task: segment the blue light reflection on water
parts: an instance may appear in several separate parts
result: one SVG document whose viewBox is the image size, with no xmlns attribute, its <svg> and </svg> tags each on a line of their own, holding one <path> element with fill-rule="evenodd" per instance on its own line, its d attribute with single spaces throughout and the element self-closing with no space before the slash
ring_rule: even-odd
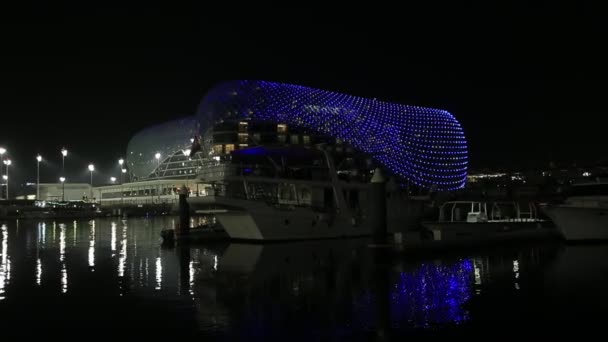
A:
<svg viewBox="0 0 608 342">
<path fill-rule="evenodd" d="M 390 298 L 390 318 L 392 327 L 411 328 L 429 328 L 451 324 L 460 324 L 470 320 L 470 314 L 464 305 L 472 297 L 474 289 L 474 265 L 472 259 L 464 259 L 451 263 L 425 263 L 411 271 L 392 274 L 389 290 L 387 294 Z M 370 290 L 365 292 L 354 301 L 353 306 L 355 314 L 353 325 L 363 327 L 368 330 L 375 328 L 378 315 L 377 294 Z"/>
<path fill-rule="evenodd" d="M 472 297 L 474 271 L 473 262 L 469 259 L 464 259 L 452 264 L 423 264 L 413 272 L 403 272 L 398 275 L 398 279 L 391 292 L 391 316 L 394 322 L 400 322 L 407 321 L 411 322 L 416 326 L 427 326 L 434 324 L 462 323 L 469 319 L 469 312 L 462 306 Z"/>
</svg>

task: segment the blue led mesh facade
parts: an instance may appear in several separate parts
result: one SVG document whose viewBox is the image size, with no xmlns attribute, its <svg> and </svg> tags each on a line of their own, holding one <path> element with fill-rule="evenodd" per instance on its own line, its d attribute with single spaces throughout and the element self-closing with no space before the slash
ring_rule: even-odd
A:
<svg viewBox="0 0 608 342">
<path fill-rule="evenodd" d="M 397 104 L 368 99 L 301 86 L 263 81 L 232 81 L 221 84 L 210 91 L 201 102 L 197 115 L 203 135 L 219 120 L 246 118 L 283 123 L 341 139 L 360 151 L 371 154 L 376 161 L 395 174 L 423 188 L 435 188 L 439 190 L 455 190 L 465 186 L 467 167 L 467 145 L 463 131 L 458 121 L 448 112 L 444 110 Z"/>
</svg>

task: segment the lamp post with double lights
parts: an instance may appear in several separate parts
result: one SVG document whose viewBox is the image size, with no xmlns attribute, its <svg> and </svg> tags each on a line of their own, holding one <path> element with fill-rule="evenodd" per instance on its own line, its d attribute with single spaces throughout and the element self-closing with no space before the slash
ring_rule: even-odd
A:
<svg viewBox="0 0 608 342">
<path fill-rule="evenodd" d="M 122 172 L 124 161 L 123 157 L 122 159 L 121 157 L 118 161 L 118 163 L 120 167 L 121 171 Z M 121 185 L 123 183 L 122 174 L 121 172 Z"/>
<path fill-rule="evenodd" d="M 62 184 L 62 202 L 66 201 L 65 200 L 65 184 L 66 178 L 62 176 L 62 177 L 59 178 L 59 179 Z"/>
<path fill-rule="evenodd" d="M 89 172 L 90 170 L 90 201 L 92 201 L 93 197 L 93 173 L 95 169 L 93 164 L 89 164 L 88 167 Z"/>
<path fill-rule="evenodd" d="M 2 162 L 4 161 L 3 157 L 4 159 L 4 155 L 7 151 L 6 148 L 2 147 L 0 147 L 0 161 Z M 3 171 L 2 164 L 0 164 L 0 174 L 4 174 L 1 172 Z"/>
<path fill-rule="evenodd" d="M 36 198 L 38 201 L 40 197 L 39 194 L 40 176 L 40 163 L 42 160 L 42 159 L 41 155 L 37 155 L 36 159 L 37 161 L 37 174 L 36 193 Z"/>
<path fill-rule="evenodd" d="M 13 162 L 9 159 L 3 161 L 3 164 L 6 165 L 6 174 L 2 176 L 6 181 L 6 198 L 7 200 L 10 199 L 9 194 L 9 184 L 8 180 L 9 172 L 9 167 L 12 163 Z M 5 176 L 7 177 L 4 177 Z"/>
<path fill-rule="evenodd" d="M 123 201 L 124 189 L 122 185 L 124 184 L 124 174 L 128 171 L 124 168 L 122 168 L 121 171 L 121 205 Z"/>
<path fill-rule="evenodd" d="M 4 158 L 3 160 L 4 153 L 8 152 L 7 151 L 4 147 L 0 147 L 0 175 L 4 176 L 3 171 L 3 166 Z M 0 185 L 0 199 L 3 199 L 2 185 Z M 4 177 L 3 178 L 4 180 Z"/>
<path fill-rule="evenodd" d="M 2 178 L 4 182 L 6 185 L 7 189 L 7 193 L 6 197 L 7 197 L 6 199 L 8 199 L 8 180 L 8 176 L 6 175 L 2 175 Z M 0 188 L 1 190 L 1 186 Z"/>
</svg>

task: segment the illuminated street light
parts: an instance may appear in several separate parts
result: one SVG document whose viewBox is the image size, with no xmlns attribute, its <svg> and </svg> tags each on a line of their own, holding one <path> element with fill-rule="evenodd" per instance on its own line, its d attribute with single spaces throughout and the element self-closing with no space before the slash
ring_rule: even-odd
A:
<svg viewBox="0 0 608 342">
<path fill-rule="evenodd" d="M 122 158 L 118 160 L 119 165 L 121 165 L 122 166 L 124 162 L 124 158 L 123 160 Z"/>
<path fill-rule="evenodd" d="M 67 156 L 68 152 L 68 151 L 65 147 L 61 149 L 62 159 L 62 170 L 61 175 L 64 176 L 65 176 L 65 157 Z"/>
<path fill-rule="evenodd" d="M 6 198 L 7 200 L 10 199 L 9 194 L 9 186 L 8 179 L 9 171 L 9 167 L 12 163 L 13 162 L 9 159 L 3 161 L 3 164 L 6 165 L 6 174 L 2 176 L 6 181 Z M 6 178 L 3 177 L 7 176 L 6 177 Z"/>
<path fill-rule="evenodd" d="M 94 199 L 93 198 L 93 173 L 95 169 L 94 165 L 93 164 L 89 164 L 88 167 L 89 172 L 90 170 L 90 200 Z"/>
<path fill-rule="evenodd" d="M 62 176 L 62 177 L 59 178 L 59 179 L 62 184 L 62 202 L 66 201 L 65 200 L 65 184 L 66 178 Z"/>
<path fill-rule="evenodd" d="M 2 179 L 5 181 L 7 189 L 7 192 L 6 199 L 8 199 L 8 175 L 2 175 Z"/>
<path fill-rule="evenodd" d="M 158 151 L 155 155 L 155 157 L 157 161 L 157 167 L 156 172 L 158 176 L 159 174 L 160 161 L 161 155 Z"/>
<path fill-rule="evenodd" d="M 39 200 L 39 194 L 40 176 L 40 163 L 42 160 L 42 159 L 41 155 L 37 155 L 36 159 L 37 161 L 37 174 L 36 193 L 36 199 Z"/>
<path fill-rule="evenodd" d="M 0 159 L 2 162 L 4 161 L 3 156 L 7 151 L 6 148 L 2 147 L 0 147 Z M 3 163 L 0 163 L 0 174 L 3 174 Z M 1 186 L 0 187 L 0 199 L 2 199 L 2 195 Z"/>
<path fill-rule="evenodd" d="M 116 179 L 116 177 L 110 177 L 110 179 L 111 183 L 115 183 Z"/>
</svg>

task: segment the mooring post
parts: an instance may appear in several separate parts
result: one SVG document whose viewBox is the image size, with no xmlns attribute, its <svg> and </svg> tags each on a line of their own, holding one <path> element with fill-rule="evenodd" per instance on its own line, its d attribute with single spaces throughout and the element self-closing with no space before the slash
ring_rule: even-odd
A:
<svg viewBox="0 0 608 342">
<path fill-rule="evenodd" d="M 372 227 L 373 241 L 373 245 L 385 245 L 387 242 L 387 220 L 386 187 L 386 180 L 380 168 L 376 168 L 373 176 L 371 180 L 371 202 L 370 215 Z"/>
<path fill-rule="evenodd" d="M 177 235 L 185 235 L 189 233 L 190 227 L 190 209 L 187 201 L 188 193 L 186 186 L 182 186 L 180 190 L 179 197 L 179 218 L 180 216 L 179 224 L 176 230 Z"/>
</svg>

